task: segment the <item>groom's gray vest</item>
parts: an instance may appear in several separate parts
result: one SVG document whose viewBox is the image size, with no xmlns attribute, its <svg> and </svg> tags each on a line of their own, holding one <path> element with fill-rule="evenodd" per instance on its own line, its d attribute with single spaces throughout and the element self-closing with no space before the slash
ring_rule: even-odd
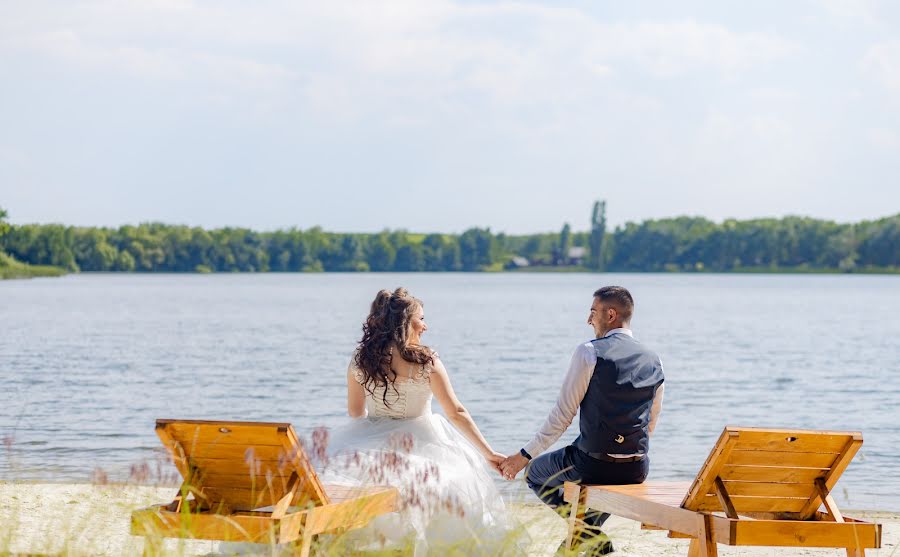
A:
<svg viewBox="0 0 900 557">
<path fill-rule="evenodd" d="M 574 444 L 586 453 L 607 454 L 646 454 L 649 449 L 649 420 L 656 390 L 664 381 L 662 365 L 657 355 L 627 334 L 617 333 L 591 342 L 598 358 L 587 391 L 580 405 L 580 434 Z"/>
</svg>

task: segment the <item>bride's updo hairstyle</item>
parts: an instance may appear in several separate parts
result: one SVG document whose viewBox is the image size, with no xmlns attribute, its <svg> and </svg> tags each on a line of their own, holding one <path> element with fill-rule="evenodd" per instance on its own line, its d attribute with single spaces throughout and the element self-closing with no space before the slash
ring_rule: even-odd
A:
<svg viewBox="0 0 900 557">
<path fill-rule="evenodd" d="M 355 363 L 364 375 L 363 387 L 375 397 L 375 387 L 392 384 L 397 373 L 391 368 L 392 347 L 397 346 L 400 355 L 404 360 L 420 364 L 433 363 L 433 352 L 426 346 L 409 343 L 409 336 L 411 320 L 419 308 L 423 307 L 422 302 L 409 294 L 407 290 L 401 287 L 392 292 L 386 289 L 378 292 L 371 306 L 370 314 L 363 325 L 363 335 L 355 355 Z M 383 400 L 387 406 L 386 389 L 383 394 Z"/>
</svg>

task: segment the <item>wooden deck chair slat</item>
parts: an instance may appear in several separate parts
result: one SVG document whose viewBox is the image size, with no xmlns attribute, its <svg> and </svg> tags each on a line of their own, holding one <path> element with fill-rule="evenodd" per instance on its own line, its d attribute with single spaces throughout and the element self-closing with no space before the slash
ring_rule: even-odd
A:
<svg viewBox="0 0 900 557">
<path fill-rule="evenodd" d="M 723 481 L 728 493 L 733 496 L 763 496 L 786 497 L 803 497 L 808 499 L 812 495 L 815 488 L 812 484 L 804 483 L 778 483 L 758 482 L 736 481 Z M 714 494 L 714 490 L 710 490 L 709 494 Z"/>
<path fill-rule="evenodd" d="M 841 523 L 815 521 L 743 520 L 733 523 L 734 539 L 733 545 L 756 546 L 804 547 L 867 548 L 881 548 L 881 527 L 859 521 Z M 864 555 L 862 551 L 858 555 Z"/>
<path fill-rule="evenodd" d="M 740 449 L 740 444 L 730 453 L 729 464 L 736 465 L 751 465 L 818 468 L 830 468 L 835 459 L 834 453 L 794 452 Z"/>
<path fill-rule="evenodd" d="M 830 492 L 838 480 L 857 453 L 863 442 L 862 434 L 857 432 L 851 435 L 845 442 L 840 453 L 835 460 L 828 473 L 823 478 L 825 488 Z M 809 501 L 807 505 L 800 511 L 801 517 L 805 519 L 813 516 L 817 511 L 823 502 L 817 492 Z"/>
<path fill-rule="evenodd" d="M 274 490 L 258 489 L 254 490 L 246 489 L 203 486 L 202 491 L 203 495 L 213 502 L 223 501 L 227 501 L 230 509 L 234 511 L 248 511 L 274 505 L 284 494 L 283 490 Z"/>
<path fill-rule="evenodd" d="M 764 450 L 778 452 L 840 453 L 846 444 L 848 435 L 844 433 L 830 432 L 819 432 L 804 430 L 761 430 L 749 428 L 732 428 L 739 433 L 739 437 L 737 449 L 746 450 Z"/>
<path fill-rule="evenodd" d="M 817 478 L 824 478 L 829 470 L 817 468 L 783 467 L 751 466 L 735 466 L 728 464 L 721 466 L 719 476 L 722 480 L 767 482 L 772 483 L 805 483 L 812 486 Z"/>
<path fill-rule="evenodd" d="M 273 475 L 269 476 L 263 475 L 256 476 L 216 474 L 207 476 L 204 481 L 204 487 L 210 487 L 225 488 L 252 489 L 259 491 L 267 489 L 271 486 L 277 486 L 278 491 L 286 491 L 290 486 L 290 482 L 295 473 L 293 472 L 289 475 Z"/>
<path fill-rule="evenodd" d="M 270 427 L 252 426 L 224 422 L 214 423 L 190 423 L 170 422 L 164 426 L 173 437 L 179 440 L 186 450 L 190 450 L 192 454 L 195 447 L 206 445 L 217 446 L 237 445 L 242 447 L 251 446 L 282 446 L 282 435 L 290 425 L 286 424 L 273 423 Z"/>
<path fill-rule="evenodd" d="M 174 464 L 184 480 L 189 480 L 192 475 L 191 468 L 184 449 L 180 442 L 174 438 L 166 428 L 164 424 L 157 422 L 155 432 L 171 456 Z"/>
<path fill-rule="evenodd" d="M 302 445 L 293 428 L 288 427 L 283 442 L 284 449 L 289 456 L 298 472 L 301 482 L 292 505 L 319 504 L 325 504 L 329 503 L 329 498 L 323 486 L 319 481 L 314 468 L 305 452 L 299 449 Z"/>
<path fill-rule="evenodd" d="M 254 461 L 218 459 L 197 459 L 191 458 L 191 463 L 198 468 L 204 470 L 207 475 L 221 475 L 262 476 L 270 475 L 275 476 L 289 476 L 295 469 L 290 461 Z"/>
<path fill-rule="evenodd" d="M 726 426 L 713 449 L 702 466 L 689 491 L 685 496 L 681 506 L 687 509 L 692 509 L 708 493 L 720 471 L 737 442 L 739 434 Z"/>
<path fill-rule="evenodd" d="M 224 460 L 245 462 L 249 460 L 277 461 L 286 459 L 285 451 L 282 445 L 260 445 L 256 444 L 249 446 L 237 444 L 206 444 L 192 447 L 191 455 L 194 460 Z"/>
<path fill-rule="evenodd" d="M 606 490 L 624 495 L 630 497 L 637 497 L 658 504 L 672 506 L 678 506 L 691 485 L 690 481 L 656 481 L 639 484 L 632 484 L 604 486 Z M 565 497 L 568 497 L 567 502 L 570 502 L 571 497 L 574 492 L 570 493 L 567 491 Z M 566 487 L 573 485 L 567 483 Z"/>
<path fill-rule="evenodd" d="M 646 491 L 642 492 L 639 484 L 635 486 L 606 486 L 610 489 L 596 490 L 588 489 L 585 495 L 585 504 L 590 508 L 612 511 L 618 516 L 652 524 L 670 530 L 682 532 L 695 537 L 701 534 L 697 519 L 697 513 L 668 504 L 677 499 L 671 497 L 667 499 L 657 492 L 655 497 L 646 497 L 642 496 Z M 636 489 L 621 489 L 625 487 Z"/>
<path fill-rule="evenodd" d="M 737 513 L 742 514 L 750 512 L 797 513 L 802 509 L 808 500 L 807 498 L 771 497 L 737 496 L 732 496 L 731 501 Z M 697 506 L 695 510 L 705 512 L 724 512 L 716 495 L 707 495 Z"/>
</svg>

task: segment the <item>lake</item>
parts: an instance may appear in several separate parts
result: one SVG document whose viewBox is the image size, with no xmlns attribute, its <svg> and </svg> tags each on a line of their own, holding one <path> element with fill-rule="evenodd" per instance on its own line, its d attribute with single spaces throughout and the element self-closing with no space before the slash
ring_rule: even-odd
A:
<svg viewBox="0 0 900 557">
<path fill-rule="evenodd" d="M 866 443 L 838 485 L 837 500 L 846 507 L 900 511 L 900 384 L 900 277 L 838 275 L 536 274 L 306 274 L 182 275 L 84 274 L 55 279 L 0 281 L 0 439 L 0 478 L 87 482 L 98 468 L 112 480 L 127 480 L 132 465 L 158 458 L 160 445 L 153 428 L 156 417 L 288 421 L 304 436 L 317 426 L 334 427 L 346 421 L 345 371 L 375 291 L 402 285 L 424 301 L 429 330 L 422 339 L 441 353 L 457 393 L 496 450 L 516 452 L 531 436 L 552 407 L 574 346 L 593 335 L 586 321 L 593 290 L 608 283 L 628 286 L 636 299 L 634 335 L 661 355 L 667 379 L 665 405 L 652 444 L 652 479 L 688 479 L 694 476 L 725 425 L 862 430 Z M 504 486 L 505 493 L 526 496 L 522 481 Z M 577 432 L 577 422 L 557 445 L 570 442 Z"/>
</svg>

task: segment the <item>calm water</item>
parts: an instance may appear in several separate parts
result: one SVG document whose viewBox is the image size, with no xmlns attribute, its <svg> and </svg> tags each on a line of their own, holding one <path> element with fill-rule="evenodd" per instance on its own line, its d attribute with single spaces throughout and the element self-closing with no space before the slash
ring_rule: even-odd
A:
<svg viewBox="0 0 900 557">
<path fill-rule="evenodd" d="M 127 479 L 130 465 L 154 458 L 159 445 L 152 426 L 158 417 L 289 421 L 304 435 L 317 426 L 333 427 L 345 421 L 345 370 L 371 299 L 378 288 L 404 285 L 424 301 L 430 329 L 424 339 L 439 350 L 460 396 L 495 449 L 514 452 L 528 440 L 552 405 L 573 347 L 592 335 L 585 321 L 593 290 L 604 284 L 626 284 L 636 297 L 635 335 L 660 353 L 667 375 L 666 402 L 653 445 L 653 479 L 686 479 L 694 476 L 725 424 L 862 430 L 866 443 L 840 483 L 840 502 L 849 507 L 900 510 L 900 428 L 896 406 L 900 403 L 900 278 L 883 276 L 597 275 L 575 274 L 346 274 L 264 275 L 83 275 L 54 279 L 0 282 L 0 434 L 7 446 L 0 449 L 0 479 L 89 480 L 97 467 L 114 479 Z M 575 425 L 557 446 L 574 439 Z"/>
</svg>

